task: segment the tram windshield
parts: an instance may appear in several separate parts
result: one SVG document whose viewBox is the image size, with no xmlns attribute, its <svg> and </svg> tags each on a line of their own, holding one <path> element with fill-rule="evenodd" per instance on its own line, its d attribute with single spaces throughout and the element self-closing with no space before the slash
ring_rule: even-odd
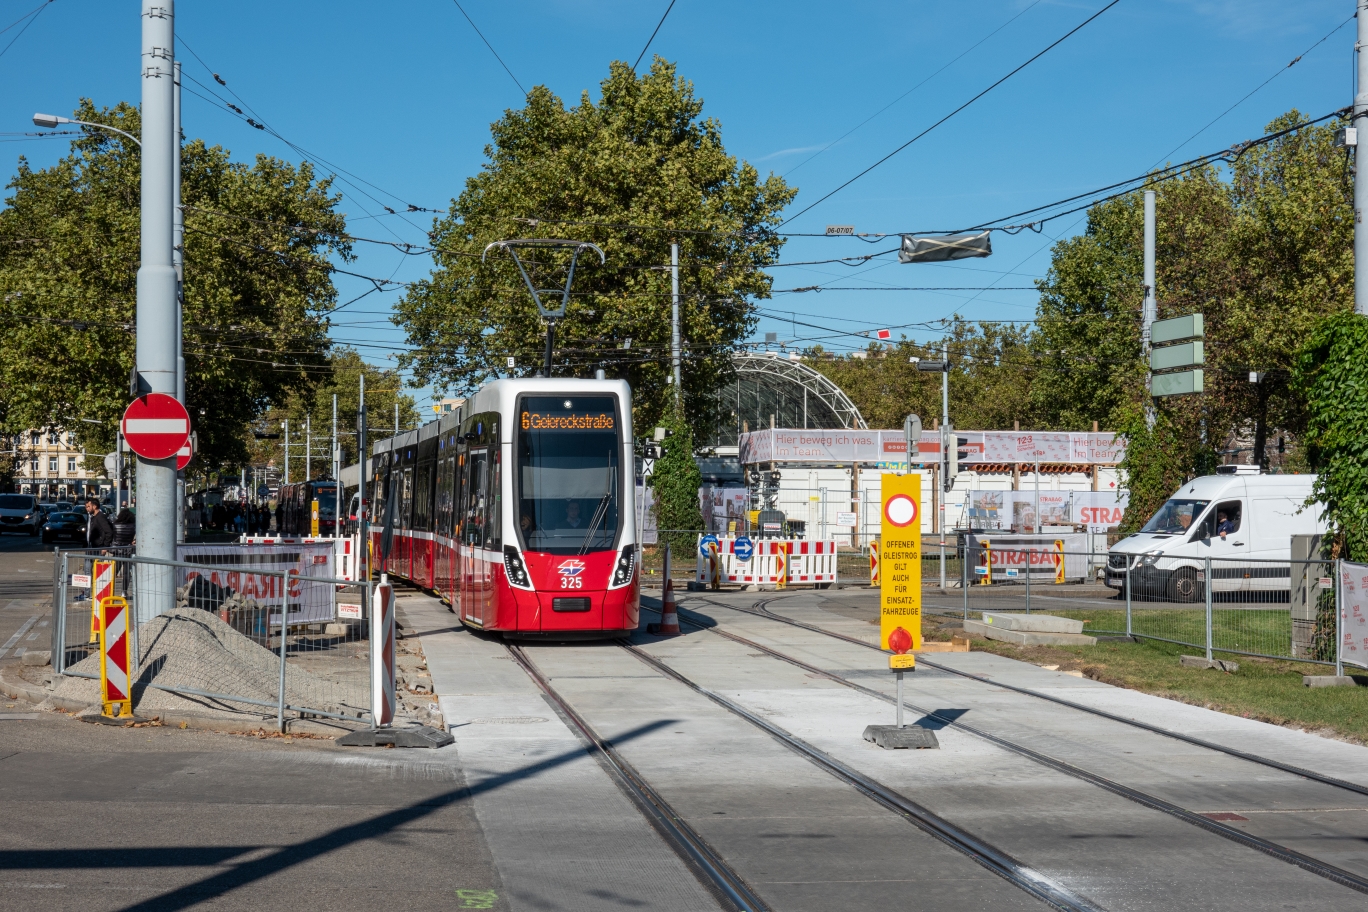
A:
<svg viewBox="0 0 1368 912">
<path fill-rule="evenodd" d="M 531 396 L 521 399 L 517 421 L 516 524 L 526 550 L 559 554 L 579 554 L 614 547 L 621 522 L 621 455 L 620 424 L 615 396 L 580 396 L 558 397 Z"/>
</svg>

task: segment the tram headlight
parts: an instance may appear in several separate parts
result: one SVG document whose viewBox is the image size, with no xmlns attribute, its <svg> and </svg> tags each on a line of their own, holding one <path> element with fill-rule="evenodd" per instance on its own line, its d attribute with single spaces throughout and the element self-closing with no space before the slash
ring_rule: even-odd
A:
<svg viewBox="0 0 1368 912">
<path fill-rule="evenodd" d="M 524 589 L 533 589 L 530 578 L 520 553 L 516 548 L 507 544 L 504 549 L 504 564 L 507 578 L 511 586 Z"/>
<path fill-rule="evenodd" d="M 622 550 L 617 561 L 610 588 L 620 588 L 629 584 L 634 577 L 635 545 L 627 545 Z"/>
</svg>

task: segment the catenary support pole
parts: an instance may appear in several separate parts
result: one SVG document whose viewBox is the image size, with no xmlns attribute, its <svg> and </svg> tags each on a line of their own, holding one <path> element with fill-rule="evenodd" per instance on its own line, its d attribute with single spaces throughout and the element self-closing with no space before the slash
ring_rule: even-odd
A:
<svg viewBox="0 0 1368 912">
<path fill-rule="evenodd" d="M 677 241 L 671 243 L 671 278 L 672 288 L 671 333 L 672 379 L 675 390 L 676 402 L 682 402 L 680 369 L 681 355 L 679 280 L 678 263 L 679 249 Z"/>
<path fill-rule="evenodd" d="M 304 482 L 311 481 L 311 415 L 306 415 L 306 438 Z"/>
<path fill-rule="evenodd" d="M 1152 398 L 1148 395 L 1151 388 L 1151 375 L 1149 371 L 1152 326 L 1157 317 L 1155 254 L 1155 207 L 1156 195 L 1154 191 L 1145 191 L 1143 199 L 1144 213 L 1143 280 L 1144 286 L 1144 298 L 1142 310 L 1142 328 L 1141 332 L 1142 354 L 1146 368 L 1146 419 L 1149 426 L 1153 426 L 1155 418 Z"/>
<path fill-rule="evenodd" d="M 944 487 L 935 519 L 939 528 L 940 588 L 943 593 L 946 587 L 946 550 L 945 531 L 946 497 L 953 482 L 946 471 Z M 955 447 L 957 442 L 948 415 L 948 345 L 942 345 L 942 419 L 941 426 L 946 429 L 946 447 Z M 942 456 L 942 466 L 949 468 L 948 450 Z"/>
<path fill-rule="evenodd" d="M 139 392 L 159 392 L 174 396 L 177 390 L 177 275 L 173 263 L 173 116 L 174 0 L 143 0 L 141 7 L 141 174 L 140 237 L 141 260 L 137 275 L 136 338 L 136 370 Z M 164 460 L 137 459 L 138 517 L 137 556 L 174 561 L 176 536 L 176 472 L 174 456 Z M 174 608 L 173 575 L 156 573 L 142 593 L 148 604 L 139 613 L 139 619 L 158 616 Z"/>
<path fill-rule="evenodd" d="M 284 464 L 283 468 L 284 474 L 283 485 L 288 485 L 290 482 L 290 451 L 289 428 L 289 420 L 285 419 L 282 423 L 284 434 Z"/>
<path fill-rule="evenodd" d="M 396 436 L 400 433 L 399 419 L 399 407 L 398 394 L 397 391 L 394 406 L 394 432 Z"/>
<path fill-rule="evenodd" d="M 181 201 L 181 150 L 182 146 L 181 107 L 181 63 L 173 62 L 173 177 L 172 181 L 173 199 L 173 263 L 177 278 L 176 315 L 177 374 L 176 383 L 176 397 L 182 404 L 186 405 L 185 384 L 185 362 L 183 353 L 184 319 L 184 254 L 183 243 L 184 231 Z M 185 471 L 178 471 L 176 477 L 176 541 L 183 544 L 185 535 Z"/>
<path fill-rule="evenodd" d="M 1357 314 L 1368 315 L 1368 225 L 1363 221 L 1368 210 L 1368 174 L 1357 165 L 1357 145 L 1355 149 L 1354 224 L 1354 247 L 1355 281 L 1354 309 Z M 1368 48 L 1368 0 L 1357 0 L 1357 36 L 1356 47 L 1357 85 L 1353 106 L 1352 125 L 1362 136 L 1368 128 L 1368 56 L 1362 49 Z"/>
<path fill-rule="evenodd" d="M 358 514 L 360 534 L 360 551 L 357 559 L 362 562 L 362 573 L 358 578 L 366 581 L 369 593 L 370 569 L 369 526 L 367 515 L 370 489 L 369 484 L 365 393 L 364 372 L 359 374 L 359 405 L 357 422 L 360 500 Z"/>
<path fill-rule="evenodd" d="M 334 494 L 334 538 L 340 535 L 342 520 L 341 502 L 342 494 L 342 488 L 340 476 L 340 463 L 337 432 L 337 396 L 334 392 L 332 396 L 331 468 L 331 477 L 335 481 Z"/>
</svg>

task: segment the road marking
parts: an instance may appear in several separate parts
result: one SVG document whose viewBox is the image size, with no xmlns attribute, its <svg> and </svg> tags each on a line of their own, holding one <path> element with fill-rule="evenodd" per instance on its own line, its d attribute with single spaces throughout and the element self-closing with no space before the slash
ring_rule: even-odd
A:
<svg viewBox="0 0 1368 912">
<path fill-rule="evenodd" d="M 35 630 L 29 634 L 25 641 L 30 641 L 35 640 L 39 635 L 39 630 Z"/>
<path fill-rule="evenodd" d="M 10 648 L 14 646 L 20 639 L 38 620 L 40 616 L 31 616 L 20 628 L 0 649 L 0 658 L 3 658 Z M 14 654 L 17 656 L 22 654 L 22 648 Z"/>
</svg>

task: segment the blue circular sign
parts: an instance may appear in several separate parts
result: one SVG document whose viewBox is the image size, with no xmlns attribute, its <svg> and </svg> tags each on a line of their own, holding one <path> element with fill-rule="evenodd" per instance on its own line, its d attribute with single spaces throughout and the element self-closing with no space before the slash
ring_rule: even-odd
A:
<svg viewBox="0 0 1368 912">
<path fill-rule="evenodd" d="M 734 541 L 733 552 L 739 561 L 746 562 L 750 560 L 754 553 L 754 546 L 752 541 L 749 537 L 741 536 Z"/>
<path fill-rule="evenodd" d="M 716 535 L 710 533 L 701 537 L 699 544 L 699 555 L 705 557 L 709 556 L 709 545 L 720 549 L 719 540 Z"/>
</svg>

